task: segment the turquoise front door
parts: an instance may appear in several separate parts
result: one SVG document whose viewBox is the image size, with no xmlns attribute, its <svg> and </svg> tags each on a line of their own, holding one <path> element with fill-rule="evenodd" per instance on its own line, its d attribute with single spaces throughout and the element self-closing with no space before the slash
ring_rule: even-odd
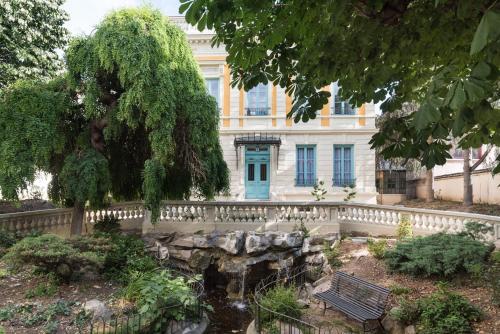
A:
<svg viewBox="0 0 500 334">
<path fill-rule="evenodd" d="M 270 152 L 268 146 L 247 146 L 245 152 L 245 195 L 246 199 L 269 199 L 269 191 L 270 183 L 269 176 L 270 166 Z"/>
</svg>

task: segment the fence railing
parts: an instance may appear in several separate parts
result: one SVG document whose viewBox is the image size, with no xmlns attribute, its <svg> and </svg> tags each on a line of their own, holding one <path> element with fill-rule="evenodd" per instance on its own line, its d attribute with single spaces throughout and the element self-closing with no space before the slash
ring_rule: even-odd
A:
<svg viewBox="0 0 500 334">
<path fill-rule="evenodd" d="M 284 223 L 295 224 L 300 223 L 324 225 L 338 224 L 340 231 L 356 230 L 376 234 L 378 229 L 388 233 L 393 233 L 399 222 L 406 217 L 412 224 L 417 234 L 429 234 L 439 232 L 455 233 L 463 230 L 465 223 L 472 221 L 483 223 L 493 227 L 493 231 L 485 237 L 489 241 L 500 243 L 500 217 L 487 215 L 383 205 L 365 204 L 350 202 L 296 202 L 274 201 L 263 202 L 251 201 L 166 201 L 162 205 L 158 224 L 198 223 L 203 224 L 254 224 L 273 223 L 277 226 Z M 49 231 L 55 228 L 69 228 L 72 214 L 71 209 L 52 209 L 46 210 L 6 214 L 0 214 L 0 229 L 24 232 L 32 230 Z M 140 226 L 147 222 L 148 215 L 142 202 L 125 202 L 111 205 L 109 208 L 101 210 L 87 210 L 83 218 L 86 223 L 92 224 L 107 215 L 119 218 L 123 224 L 134 222 Z"/>
<path fill-rule="evenodd" d="M 313 272 L 318 268 L 307 268 L 305 265 L 288 270 L 281 270 L 269 276 L 258 283 L 254 291 L 255 317 L 254 325 L 255 330 L 258 334 L 265 333 L 291 333 L 314 334 L 345 334 L 342 328 L 322 327 L 319 325 L 315 325 L 303 319 L 297 319 L 287 314 L 278 312 L 263 305 L 262 300 L 270 289 L 278 285 L 282 285 L 288 287 L 292 286 L 296 290 L 297 294 L 304 288 L 307 281 L 307 277 L 314 276 Z"/>
</svg>

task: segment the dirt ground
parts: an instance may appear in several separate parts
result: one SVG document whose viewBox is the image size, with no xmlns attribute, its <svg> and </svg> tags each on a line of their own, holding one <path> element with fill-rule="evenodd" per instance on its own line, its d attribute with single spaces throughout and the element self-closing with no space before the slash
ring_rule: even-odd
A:
<svg viewBox="0 0 500 334">
<path fill-rule="evenodd" d="M 474 204 L 469 207 L 464 206 L 461 202 L 446 201 L 440 200 L 435 200 L 428 203 L 423 200 L 419 199 L 414 199 L 412 200 L 408 200 L 395 204 L 408 207 L 439 210 L 452 211 L 466 212 L 489 215 L 500 216 L 500 205 L 486 204 Z"/>
<path fill-rule="evenodd" d="M 401 274 L 389 274 L 382 260 L 376 259 L 369 254 L 367 250 L 366 244 L 359 243 L 355 243 L 349 240 L 344 240 L 340 245 L 343 256 L 342 260 L 343 264 L 338 270 L 349 273 L 384 287 L 389 288 L 394 285 L 402 286 L 411 289 L 410 293 L 406 295 L 408 298 L 413 299 L 428 295 L 437 290 L 436 285 L 437 281 L 432 279 L 415 278 Z M 473 325 L 476 333 L 485 334 L 500 334 L 500 307 L 495 307 L 491 302 L 491 289 L 480 286 L 476 286 L 470 279 L 462 279 L 451 282 L 449 289 L 464 296 L 471 302 L 482 309 L 486 315 L 484 320 Z M 343 328 L 347 324 L 359 329 L 360 325 L 348 319 L 343 315 L 331 310 L 327 310 L 326 316 L 322 316 L 322 305 L 313 305 L 309 314 L 310 317 L 323 326 L 328 327 L 328 323 L 343 323 Z M 397 296 L 391 295 L 388 303 L 387 310 L 397 305 Z M 336 322 L 330 319 L 338 319 Z"/>
<path fill-rule="evenodd" d="M 45 333 L 44 329 L 45 323 L 35 326 L 26 326 L 25 323 L 28 318 L 43 308 L 60 301 L 65 301 L 70 303 L 71 314 L 67 316 L 56 316 L 59 323 L 57 334 L 70 333 L 79 333 L 78 327 L 74 321 L 77 315 L 82 309 L 82 305 L 87 301 L 93 299 L 97 299 L 104 302 L 113 309 L 117 301 L 116 293 L 119 287 L 108 282 L 99 280 L 66 284 L 61 284 L 53 296 L 46 296 L 29 298 L 25 297 L 28 292 L 47 280 L 45 277 L 34 275 L 28 271 L 24 271 L 19 273 L 4 275 L 0 275 L 0 319 L 2 315 L 2 311 L 14 306 L 21 306 L 25 307 L 27 311 L 17 314 L 9 320 L 4 321 L 0 321 L 0 324 L 7 334 L 24 334 Z M 6 269 L 3 263 L 0 261 L 0 272 Z"/>
</svg>

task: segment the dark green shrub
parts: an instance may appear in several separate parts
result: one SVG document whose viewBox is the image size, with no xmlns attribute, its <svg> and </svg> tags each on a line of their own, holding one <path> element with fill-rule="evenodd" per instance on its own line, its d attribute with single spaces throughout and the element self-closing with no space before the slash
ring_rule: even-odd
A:
<svg viewBox="0 0 500 334">
<path fill-rule="evenodd" d="M 490 259 L 487 270 L 485 275 L 487 283 L 491 286 L 492 292 L 492 301 L 495 306 L 500 306 L 500 251 L 496 251 L 491 254 Z"/>
<path fill-rule="evenodd" d="M 0 257 L 1 257 L 6 253 L 8 248 L 15 244 L 16 240 L 15 235 L 5 230 L 0 229 Z"/>
<path fill-rule="evenodd" d="M 429 296 L 421 298 L 415 301 L 400 300 L 400 306 L 391 311 L 391 315 L 396 319 L 406 325 L 412 324 L 417 325 L 418 333 L 427 334 L 472 333 L 471 323 L 480 320 L 483 315 L 482 311 L 460 295 L 449 291 L 444 284 L 440 284 L 437 291 Z"/>
<path fill-rule="evenodd" d="M 471 322 L 479 321 L 482 317 L 483 313 L 480 309 L 473 305 L 461 295 L 448 291 L 444 286 L 440 286 L 438 291 L 427 297 L 422 298 L 418 302 L 420 313 L 418 324 L 418 332 L 424 334 L 438 334 L 461 333 L 473 333 Z"/>
<path fill-rule="evenodd" d="M 390 270 L 410 274 L 416 276 L 430 276 L 449 277 L 461 273 L 471 273 L 476 265 L 481 264 L 485 264 L 493 248 L 482 243 L 465 236 L 440 233 L 425 237 L 419 237 L 398 242 L 394 248 L 386 252 L 385 257 L 386 262 Z"/>
<path fill-rule="evenodd" d="M 271 312 L 274 312 L 288 316 L 296 319 L 300 319 L 302 315 L 302 308 L 297 301 L 297 297 L 295 285 L 287 286 L 280 284 L 268 290 L 264 296 L 260 300 L 260 304 L 262 307 L 260 310 L 260 314 L 264 322 L 268 322 L 268 325 L 273 325 L 275 320 L 281 320 L 286 321 L 290 319 L 285 317 L 280 317 Z"/>
<path fill-rule="evenodd" d="M 49 234 L 45 234 L 37 237 L 27 237 L 18 242 L 10 248 L 4 258 L 12 267 L 20 267 L 24 265 L 32 265 L 44 272 L 49 273 L 53 273 L 61 279 L 69 280 L 75 271 L 85 266 L 94 266 L 98 268 L 102 267 L 104 260 L 98 253 L 88 252 L 78 248 L 70 241 L 54 235 Z"/>
<path fill-rule="evenodd" d="M 367 242 L 368 250 L 372 256 L 378 259 L 380 259 L 384 258 L 386 251 L 388 245 L 387 240 L 383 239 L 376 241 L 372 239 L 368 239 Z"/>
<path fill-rule="evenodd" d="M 94 231 L 97 232 L 112 233 L 116 233 L 120 232 L 120 226 L 119 219 L 114 217 L 106 216 L 101 220 L 97 221 L 93 226 Z"/>
</svg>

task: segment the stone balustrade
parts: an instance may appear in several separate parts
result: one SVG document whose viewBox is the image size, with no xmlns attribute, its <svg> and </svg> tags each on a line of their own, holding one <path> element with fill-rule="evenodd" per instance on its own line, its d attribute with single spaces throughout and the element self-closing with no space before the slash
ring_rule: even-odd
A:
<svg viewBox="0 0 500 334">
<path fill-rule="evenodd" d="M 8 231 L 17 233 L 22 235 L 30 233 L 32 231 L 38 231 L 49 232 L 65 236 L 69 236 L 72 217 L 72 208 L 68 209 L 53 209 L 23 212 L 3 214 L 0 214 L 0 228 Z"/>
<path fill-rule="evenodd" d="M 238 202 L 222 201 L 167 201 L 162 204 L 159 220 L 156 224 L 151 224 L 149 215 L 142 202 L 126 202 L 114 204 L 104 210 L 86 210 L 83 221 L 89 226 L 107 216 L 115 217 L 131 229 L 142 229 L 143 233 L 155 231 L 167 231 L 192 232 L 203 230 L 276 230 L 289 231 L 301 223 L 310 230 L 317 230 L 321 232 L 335 232 L 352 231 L 363 232 L 373 235 L 394 235 L 397 227 L 403 217 L 407 217 L 412 224 L 416 234 L 423 235 L 441 232 L 455 233 L 461 231 L 467 222 L 480 222 L 492 226 L 494 230 L 486 238 L 500 244 L 500 217 L 467 213 L 413 208 L 394 206 L 339 202 L 312 202 L 242 201 Z M 0 228 L 23 233 L 32 230 L 50 231 L 56 229 L 69 229 L 71 222 L 71 209 L 52 209 L 0 215 Z"/>
</svg>

